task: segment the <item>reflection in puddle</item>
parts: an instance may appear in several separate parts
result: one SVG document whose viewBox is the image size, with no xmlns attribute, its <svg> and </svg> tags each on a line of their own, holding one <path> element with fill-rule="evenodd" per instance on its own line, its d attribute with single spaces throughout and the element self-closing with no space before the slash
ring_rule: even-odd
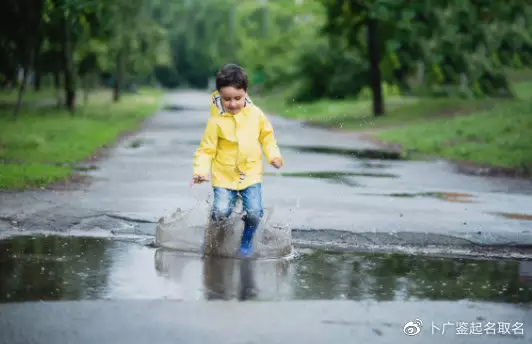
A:
<svg viewBox="0 0 532 344">
<path fill-rule="evenodd" d="M 364 300 L 470 300 L 515 303 L 532 303 L 532 261 L 452 259 L 391 254 L 310 252 L 302 254 L 295 260 L 239 260 L 208 257 L 202 259 L 195 255 L 188 255 L 169 250 L 149 248 L 135 243 L 96 238 L 64 237 L 47 236 L 43 237 L 17 237 L 0 241 L 0 302 L 37 300 L 122 299 L 172 299 L 189 300 L 236 299 L 240 300 L 337 299 Z"/>
<path fill-rule="evenodd" d="M 284 145 L 280 145 L 280 148 L 286 148 L 296 150 L 301 152 L 320 153 L 328 154 L 341 155 L 363 159 L 397 160 L 402 160 L 401 152 L 397 152 L 381 150 L 367 149 L 368 150 L 360 149 L 356 149 L 338 148 L 322 146 L 302 146 Z"/>
<path fill-rule="evenodd" d="M 178 252 L 165 249 L 158 249 L 155 254 L 155 264 L 158 275 L 178 285 L 190 287 L 191 280 L 201 283 L 196 288 L 199 299 L 214 300 L 218 299 L 225 300 L 237 299 L 242 300 L 260 299 L 264 300 L 273 299 L 290 299 L 290 262 L 286 260 L 241 260 L 208 256 L 201 259 L 196 256 L 185 256 Z M 201 262 L 201 267 L 196 270 L 193 277 L 184 275 L 184 271 L 197 263 Z"/>
</svg>

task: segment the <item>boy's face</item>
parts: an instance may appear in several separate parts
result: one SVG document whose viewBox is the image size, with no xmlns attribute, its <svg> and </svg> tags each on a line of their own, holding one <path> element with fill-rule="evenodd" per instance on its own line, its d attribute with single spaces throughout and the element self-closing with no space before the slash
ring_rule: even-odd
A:
<svg viewBox="0 0 532 344">
<path fill-rule="evenodd" d="M 219 91 L 224 109 L 231 114 L 235 114 L 239 112 L 245 105 L 247 93 L 246 90 L 242 89 L 235 88 L 231 86 L 227 86 L 220 89 Z"/>
</svg>

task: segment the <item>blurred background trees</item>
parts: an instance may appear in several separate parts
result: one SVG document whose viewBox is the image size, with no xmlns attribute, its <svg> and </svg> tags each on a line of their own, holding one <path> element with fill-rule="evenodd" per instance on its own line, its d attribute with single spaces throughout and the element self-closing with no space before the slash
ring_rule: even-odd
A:
<svg viewBox="0 0 532 344">
<path fill-rule="evenodd" d="M 133 90 L 135 85 L 156 84 L 169 88 L 182 87 L 207 88 L 216 70 L 226 63 L 236 62 L 248 69 L 253 85 L 260 83 L 263 91 L 282 89 L 296 101 L 309 101 L 321 98 L 351 98 L 371 89 L 375 114 L 383 114 L 382 98 L 391 93 L 410 95 L 477 97 L 512 97 L 505 70 L 532 66 L 532 8 L 521 1 L 485 0 L 425 0 L 421 1 L 393 0 L 200 0 L 4 0 L 0 6 L 0 84 L 2 88 L 18 88 L 22 99 L 26 84 L 38 90 L 43 86 L 56 88 L 59 102 L 71 110 L 75 110 L 77 90 L 82 89 L 86 93 L 97 87 L 108 87 L 117 102 L 123 90 Z"/>
</svg>

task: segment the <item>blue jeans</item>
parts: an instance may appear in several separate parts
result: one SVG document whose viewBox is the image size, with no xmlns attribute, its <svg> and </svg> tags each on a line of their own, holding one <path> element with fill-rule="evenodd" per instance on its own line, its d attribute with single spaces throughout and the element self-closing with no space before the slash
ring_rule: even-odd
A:
<svg viewBox="0 0 532 344">
<path fill-rule="evenodd" d="M 243 220 L 246 228 L 252 230 L 257 228 L 264 214 L 262 204 L 262 195 L 261 184 L 257 183 L 239 191 L 216 187 L 213 188 L 214 192 L 214 201 L 211 216 L 214 221 L 222 221 L 227 219 L 230 215 L 236 203 L 238 193 L 241 196 L 245 213 Z"/>
</svg>

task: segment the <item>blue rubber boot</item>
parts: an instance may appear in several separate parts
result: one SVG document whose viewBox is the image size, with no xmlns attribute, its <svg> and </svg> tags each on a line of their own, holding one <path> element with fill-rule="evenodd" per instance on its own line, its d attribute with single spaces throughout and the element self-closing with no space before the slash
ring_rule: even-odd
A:
<svg viewBox="0 0 532 344">
<path fill-rule="evenodd" d="M 246 226 L 244 229 L 241 240 L 241 244 L 238 252 L 238 256 L 242 258 L 247 258 L 251 256 L 253 252 L 252 247 L 252 242 L 254 234 L 256 230 L 255 228 L 251 228 Z"/>
</svg>

